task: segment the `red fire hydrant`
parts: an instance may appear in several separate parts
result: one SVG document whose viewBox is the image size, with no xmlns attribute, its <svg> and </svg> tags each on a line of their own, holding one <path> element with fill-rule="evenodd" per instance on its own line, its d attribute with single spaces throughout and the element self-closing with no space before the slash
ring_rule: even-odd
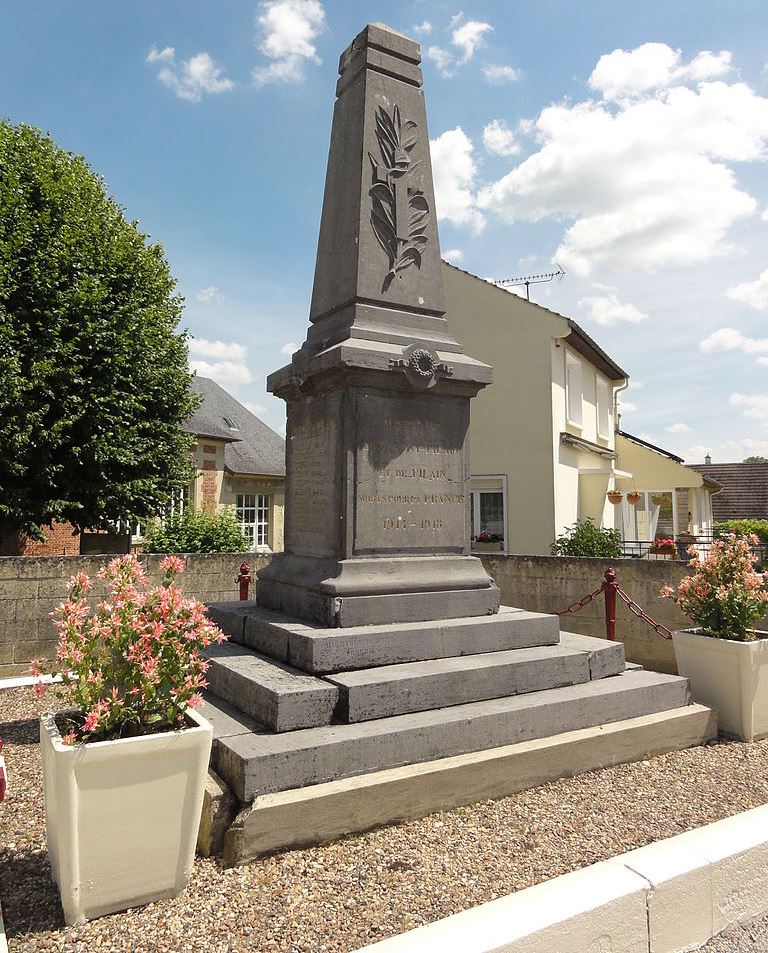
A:
<svg viewBox="0 0 768 953">
<path fill-rule="evenodd" d="M 250 583 L 252 582 L 252 577 L 250 573 L 250 568 L 248 562 L 243 562 L 240 567 L 240 571 L 236 579 L 239 584 L 239 597 L 241 601 L 247 601 L 249 597 L 248 592 Z"/>
</svg>

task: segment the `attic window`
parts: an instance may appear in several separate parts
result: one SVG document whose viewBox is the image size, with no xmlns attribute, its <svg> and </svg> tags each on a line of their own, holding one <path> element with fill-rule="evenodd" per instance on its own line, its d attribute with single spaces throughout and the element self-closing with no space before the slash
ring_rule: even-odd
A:
<svg viewBox="0 0 768 953">
<path fill-rule="evenodd" d="M 229 429 L 235 431 L 240 429 L 234 419 L 226 416 L 224 416 L 223 419 L 226 425 Z"/>
</svg>

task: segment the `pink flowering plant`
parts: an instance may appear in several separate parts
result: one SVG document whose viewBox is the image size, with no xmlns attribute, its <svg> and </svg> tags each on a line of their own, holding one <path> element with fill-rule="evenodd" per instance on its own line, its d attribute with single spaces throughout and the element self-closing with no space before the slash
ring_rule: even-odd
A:
<svg viewBox="0 0 768 953">
<path fill-rule="evenodd" d="M 702 634 L 736 641 L 753 641 L 758 637 L 753 625 L 768 609 L 768 591 L 761 576 L 753 570 L 756 559 L 750 548 L 759 542 L 756 536 L 738 536 L 732 534 L 714 542 L 706 558 L 701 559 L 693 545 L 688 551 L 694 557 L 689 564 L 692 572 L 679 583 L 676 591 L 670 586 L 662 587 L 661 596 L 672 599 L 686 615 L 700 627 Z"/>
<path fill-rule="evenodd" d="M 149 734 L 185 727 L 185 710 L 201 704 L 208 663 L 202 652 L 207 645 L 223 642 L 225 635 L 206 617 L 205 606 L 194 598 L 186 598 L 174 579 L 185 568 L 183 559 L 169 555 L 160 563 L 164 576 L 159 586 L 151 586 L 141 563 L 133 554 L 115 558 L 97 573 L 106 585 L 107 597 L 92 607 L 86 597 L 93 584 L 88 574 L 78 573 L 69 580 L 69 598 L 51 614 L 59 634 L 56 663 L 40 660 L 32 663 L 31 674 L 62 674 L 61 687 L 53 686 L 57 696 L 66 698 L 78 712 L 70 717 L 63 740 L 66 744 L 107 740 Z M 52 686 L 38 682 L 34 688 L 39 696 Z"/>
</svg>

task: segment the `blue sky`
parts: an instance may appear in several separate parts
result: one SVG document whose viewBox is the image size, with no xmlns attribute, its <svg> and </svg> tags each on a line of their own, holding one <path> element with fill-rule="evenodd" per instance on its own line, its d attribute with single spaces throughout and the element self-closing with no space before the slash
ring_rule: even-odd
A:
<svg viewBox="0 0 768 953">
<path fill-rule="evenodd" d="M 578 320 L 631 376 L 622 426 L 697 463 L 708 450 L 717 462 L 768 453 L 768 22 L 764 0 L 632 2 L 504 2 L 259 0 L 136 0 L 116 4 L 82 0 L 6 4 L 0 30 L 0 114 L 44 128 L 65 148 L 86 156 L 132 219 L 164 246 L 187 303 L 183 323 L 193 333 L 192 359 L 277 429 L 283 427 L 283 405 L 265 393 L 265 379 L 305 337 L 338 56 L 366 21 L 383 21 L 421 41 L 443 255 L 480 276 L 502 278 L 551 270 L 555 259 L 567 270 L 565 280 L 533 288 L 533 300 Z"/>
</svg>

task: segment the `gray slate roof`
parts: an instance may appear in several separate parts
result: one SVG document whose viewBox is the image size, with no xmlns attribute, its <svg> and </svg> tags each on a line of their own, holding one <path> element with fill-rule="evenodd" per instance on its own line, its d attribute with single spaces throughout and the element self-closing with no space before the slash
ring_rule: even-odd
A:
<svg viewBox="0 0 768 953">
<path fill-rule="evenodd" d="M 213 380 L 197 376 L 191 382 L 191 392 L 202 395 L 203 400 L 201 406 L 183 426 L 184 431 L 200 436 L 228 441 L 225 450 L 225 465 L 231 473 L 273 476 L 285 476 L 285 440 L 269 427 Z M 225 416 L 236 423 L 237 430 L 230 429 L 225 421 Z"/>
<path fill-rule="evenodd" d="M 721 483 L 724 489 L 712 496 L 713 515 L 716 521 L 743 518 L 753 518 L 768 519 L 768 464 L 725 463 L 723 464 L 702 464 L 690 465 L 698 472 Z"/>
</svg>

